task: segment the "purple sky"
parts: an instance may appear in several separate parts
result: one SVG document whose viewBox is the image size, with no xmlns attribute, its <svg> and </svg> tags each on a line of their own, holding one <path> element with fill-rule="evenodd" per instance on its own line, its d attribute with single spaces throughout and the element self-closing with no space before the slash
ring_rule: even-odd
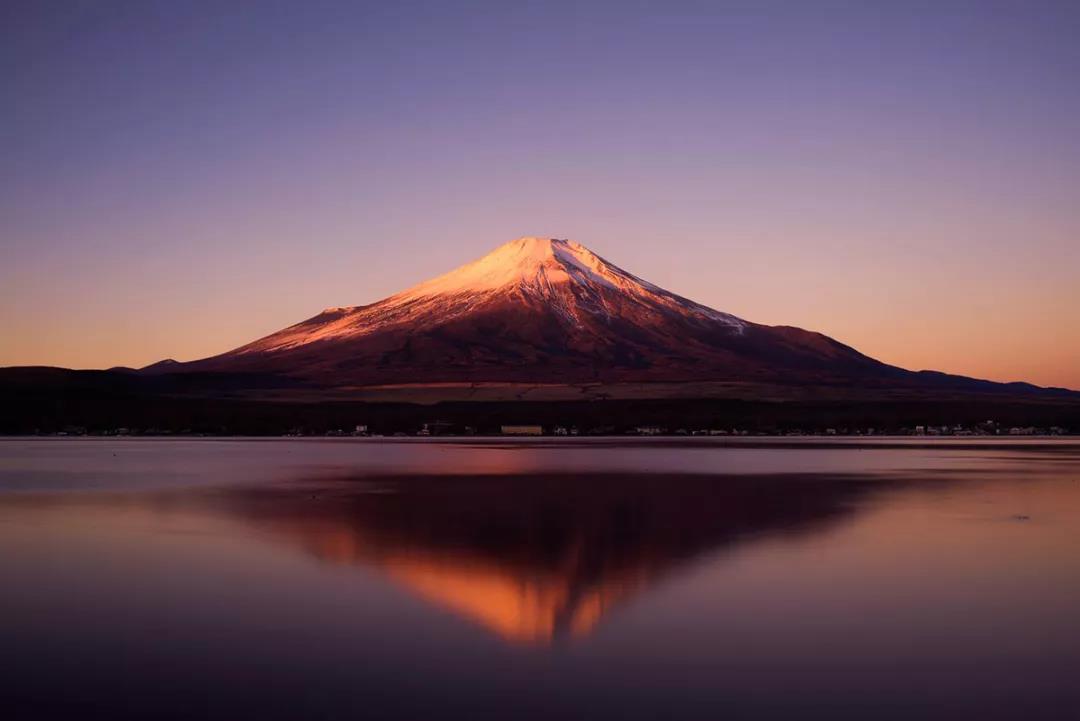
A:
<svg viewBox="0 0 1080 721">
<path fill-rule="evenodd" d="M 27 2 L 7 0 L 0 9 L 0 158 L 0 363 L 96 367 L 198 357 L 227 350 L 332 306 L 367 303 L 454 267 L 522 234 L 573 238 L 637 275 L 711 306 L 756 321 L 818 329 L 887 362 L 1006 380 L 1080 386 L 1080 3 L 595 2 Z"/>
</svg>

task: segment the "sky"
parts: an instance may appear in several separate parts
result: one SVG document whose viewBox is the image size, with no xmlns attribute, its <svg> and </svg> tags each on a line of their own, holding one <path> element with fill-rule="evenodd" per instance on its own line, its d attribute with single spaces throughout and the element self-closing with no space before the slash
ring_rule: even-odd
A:
<svg viewBox="0 0 1080 721">
<path fill-rule="evenodd" d="M 6 0 L 0 17 L 0 365 L 141 366 L 167 357 L 188 360 L 223 352 L 333 306 L 367 304 L 467 262 L 520 235 L 572 238 L 638 276 L 699 302 L 753 321 L 819 330 L 883 361 L 910 368 L 1080 388 L 1080 4 L 1073 2 L 501 2 L 237 2 Z"/>
</svg>

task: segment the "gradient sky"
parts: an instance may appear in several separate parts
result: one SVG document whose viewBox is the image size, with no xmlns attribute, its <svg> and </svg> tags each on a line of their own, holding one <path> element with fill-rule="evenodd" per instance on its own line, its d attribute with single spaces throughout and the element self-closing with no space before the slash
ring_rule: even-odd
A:
<svg viewBox="0 0 1080 721">
<path fill-rule="evenodd" d="M 752 321 L 814 328 L 898 366 L 1080 388 L 1080 3 L 1070 2 L 592 2 L 99 2 L 6 0 L 0 14 L 0 365 L 137 366 L 167 357 L 188 360 L 224 351 L 333 306 L 370 303 L 524 235 L 568 237 L 661 286 Z"/>
</svg>

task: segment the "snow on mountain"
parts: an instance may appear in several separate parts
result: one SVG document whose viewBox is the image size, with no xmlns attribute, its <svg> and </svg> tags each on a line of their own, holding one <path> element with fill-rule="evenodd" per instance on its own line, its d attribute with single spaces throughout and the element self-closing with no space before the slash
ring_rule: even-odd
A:
<svg viewBox="0 0 1080 721">
<path fill-rule="evenodd" d="M 186 364 L 188 369 L 278 373 L 336 385 L 447 381 L 571 382 L 597 380 L 746 380 L 795 378 L 799 374 L 833 375 L 867 372 L 884 366 L 822 335 L 794 328 L 761 326 L 699 304 L 636 277 L 570 240 L 524 237 L 505 244 L 479 259 L 371 305 L 327 308 L 316 316 L 220 356 Z"/>
<path fill-rule="evenodd" d="M 680 297 L 632 275 L 605 260 L 582 245 L 569 240 L 523 237 L 504 244 L 477 260 L 371 305 L 327 308 L 318 316 L 323 322 L 314 325 L 307 321 L 239 349 L 238 353 L 274 352 L 334 338 L 358 337 L 374 333 L 389 325 L 410 322 L 425 324 L 434 318 L 444 322 L 472 310 L 479 304 L 500 294 L 516 294 L 547 303 L 575 325 L 582 325 L 581 313 L 610 317 L 615 311 L 604 297 L 608 292 L 632 300 L 649 312 L 656 314 L 674 313 L 689 317 L 695 316 L 725 325 L 735 332 L 743 332 L 747 322 L 729 314 L 722 313 Z"/>
<path fill-rule="evenodd" d="M 390 298 L 394 302 L 410 302 L 432 297 L 496 291 L 513 287 L 540 298 L 555 298 L 559 296 L 559 285 L 572 284 L 585 289 L 601 287 L 633 297 L 643 302 L 682 311 L 697 312 L 740 329 L 745 323 L 733 316 L 715 311 L 674 295 L 625 271 L 595 254 L 584 246 L 570 240 L 524 237 L 505 244 L 479 259 Z"/>
</svg>

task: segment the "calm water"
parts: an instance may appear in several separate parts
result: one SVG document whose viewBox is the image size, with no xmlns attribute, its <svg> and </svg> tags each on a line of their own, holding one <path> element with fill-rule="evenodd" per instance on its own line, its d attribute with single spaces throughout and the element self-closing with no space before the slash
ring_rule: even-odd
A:
<svg viewBox="0 0 1080 721">
<path fill-rule="evenodd" d="M 1080 690 L 1080 444 L 1064 442 L 804 443 L 763 440 L 736 445 L 702 441 L 393 442 L 374 440 L 196 440 L 0 439 L 0 718 L 471 718 L 517 719 L 804 718 L 841 719 L 1077 718 Z"/>
</svg>

